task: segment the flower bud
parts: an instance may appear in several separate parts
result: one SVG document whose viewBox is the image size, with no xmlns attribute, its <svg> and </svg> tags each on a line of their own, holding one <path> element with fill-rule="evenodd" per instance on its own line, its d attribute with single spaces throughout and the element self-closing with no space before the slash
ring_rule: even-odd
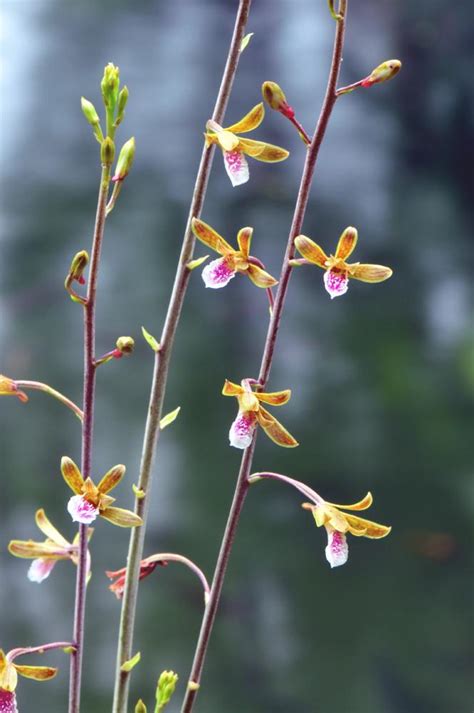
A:
<svg viewBox="0 0 474 713">
<path fill-rule="evenodd" d="M 170 700 L 174 692 L 179 676 L 172 671 L 163 671 L 158 680 L 156 692 L 157 711 L 162 711 Z"/>
<path fill-rule="evenodd" d="M 116 346 L 118 350 L 121 354 L 129 354 L 133 352 L 134 348 L 134 338 L 127 336 L 123 336 L 118 338 L 116 342 Z"/>
<path fill-rule="evenodd" d="M 393 59 L 395 60 L 389 60 L 384 62 L 375 68 L 368 77 L 361 82 L 361 86 L 365 87 L 369 87 L 374 84 L 384 82 L 389 80 L 396 76 L 400 70 L 402 65 L 399 60 Z"/>
<path fill-rule="evenodd" d="M 113 162 L 115 154 L 115 146 L 113 141 L 107 136 L 101 144 L 101 160 L 102 164 L 107 166 L 111 166 Z"/>
<path fill-rule="evenodd" d="M 262 94 L 264 99 L 271 108 L 281 113 L 288 118 L 294 118 L 294 110 L 287 103 L 285 94 L 279 85 L 274 82 L 267 81 L 262 84 Z"/>
<path fill-rule="evenodd" d="M 76 254 L 72 260 L 69 272 L 68 278 L 71 280 L 75 280 L 82 284 L 85 282 L 83 277 L 83 273 L 89 262 L 89 256 L 86 250 L 82 250 Z"/>
<path fill-rule="evenodd" d="M 142 700 L 140 698 L 135 707 L 135 713 L 147 713 L 147 709 L 145 705 Z"/>
<path fill-rule="evenodd" d="M 103 77 L 101 83 L 101 90 L 104 103 L 106 108 L 114 110 L 116 106 L 118 98 L 120 80 L 119 77 L 119 68 L 110 63 L 105 68 Z"/>
<path fill-rule="evenodd" d="M 113 182 L 122 181 L 126 178 L 131 168 L 135 153 L 135 140 L 133 136 L 122 146 L 117 163 L 114 175 L 112 179 Z"/>
<path fill-rule="evenodd" d="M 93 126 L 99 124 L 99 117 L 95 108 L 93 104 L 89 101 L 83 97 L 81 99 L 81 107 L 84 115 L 89 124 Z"/>
<path fill-rule="evenodd" d="M 129 95 L 129 91 L 127 87 L 123 87 L 118 96 L 117 113 L 117 117 L 115 123 L 115 127 L 119 126 L 123 119 L 126 105 L 128 100 Z"/>
</svg>

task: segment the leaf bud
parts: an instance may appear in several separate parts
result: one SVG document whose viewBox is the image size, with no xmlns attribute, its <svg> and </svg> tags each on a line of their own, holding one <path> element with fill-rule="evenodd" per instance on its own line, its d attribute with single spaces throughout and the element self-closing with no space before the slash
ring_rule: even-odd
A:
<svg viewBox="0 0 474 713">
<path fill-rule="evenodd" d="M 129 92 L 128 88 L 125 85 L 120 91 L 118 96 L 117 113 L 117 117 L 115 123 L 115 127 L 119 126 L 123 119 L 127 102 L 128 102 Z"/>
<path fill-rule="evenodd" d="M 262 84 L 262 94 L 264 99 L 271 108 L 281 113 L 288 118 L 294 118 L 294 110 L 288 105 L 285 94 L 281 88 L 276 82 L 267 81 Z"/>
<path fill-rule="evenodd" d="M 147 713 L 147 709 L 145 705 L 142 700 L 140 698 L 135 707 L 135 713 Z"/>
<path fill-rule="evenodd" d="M 130 171 L 134 159 L 135 151 L 135 140 L 133 136 L 122 146 L 117 163 L 114 175 L 111 180 L 115 182 L 124 180 Z"/>
<path fill-rule="evenodd" d="M 101 161 L 103 165 L 107 166 L 111 166 L 113 162 L 115 154 L 115 147 L 114 143 L 110 137 L 106 137 L 103 141 L 101 145 Z"/>
<path fill-rule="evenodd" d="M 361 86 L 365 87 L 369 87 L 374 84 L 384 82 L 390 80 L 398 74 L 402 65 L 399 60 L 393 59 L 384 62 L 375 68 L 368 77 L 367 77 L 361 82 Z"/>
<path fill-rule="evenodd" d="M 134 348 L 134 338 L 127 336 L 122 336 L 117 339 L 116 343 L 116 347 L 121 354 L 129 354 L 133 352 Z"/>
</svg>

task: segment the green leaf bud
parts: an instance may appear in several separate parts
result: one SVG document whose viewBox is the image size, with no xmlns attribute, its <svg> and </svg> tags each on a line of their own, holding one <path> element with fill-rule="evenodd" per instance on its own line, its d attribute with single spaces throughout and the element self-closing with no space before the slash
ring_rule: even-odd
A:
<svg viewBox="0 0 474 713">
<path fill-rule="evenodd" d="M 147 709 L 145 705 L 142 700 L 140 698 L 135 707 L 135 713 L 147 713 Z"/>
<path fill-rule="evenodd" d="M 118 127 L 122 121 L 125 113 L 125 108 L 128 101 L 129 95 L 129 90 L 125 85 L 121 90 L 118 97 L 117 112 L 117 117 L 115 121 L 115 127 Z"/>
<path fill-rule="evenodd" d="M 103 165 L 107 166 L 111 166 L 113 162 L 115 154 L 115 144 L 110 137 L 106 137 L 103 141 L 101 145 L 101 161 Z"/>
<path fill-rule="evenodd" d="M 133 136 L 122 146 L 117 163 L 114 175 L 112 178 L 112 182 L 122 181 L 126 178 L 131 168 L 134 159 L 135 151 L 135 140 Z"/>
</svg>

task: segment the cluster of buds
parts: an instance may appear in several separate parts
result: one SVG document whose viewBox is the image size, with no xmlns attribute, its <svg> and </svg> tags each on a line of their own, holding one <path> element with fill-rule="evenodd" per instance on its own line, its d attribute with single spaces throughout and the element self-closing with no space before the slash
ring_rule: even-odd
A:
<svg viewBox="0 0 474 713">
<path fill-rule="evenodd" d="M 155 704 L 154 713 L 162 713 L 170 701 L 175 690 L 178 679 L 178 675 L 172 671 L 168 671 L 164 670 L 161 674 L 158 679 L 155 695 L 156 704 Z M 136 704 L 134 713 L 147 713 L 147 708 L 142 699 L 140 699 Z"/>
</svg>

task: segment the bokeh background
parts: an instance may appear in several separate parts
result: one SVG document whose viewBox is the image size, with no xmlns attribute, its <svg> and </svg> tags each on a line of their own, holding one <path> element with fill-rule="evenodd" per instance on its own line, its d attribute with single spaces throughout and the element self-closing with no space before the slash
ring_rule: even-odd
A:
<svg viewBox="0 0 474 713">
<path fill-rule="evenodd" d="M 371 490 L 375 497 L 371 518 L 394 525 L 391 536 L 379 542 L 351 539 L 349 564 L 332 572 L 324 558 L 325 539 L 293 490 L 266 481 L 251 491 L 238 533 L 196 710 L 209 713 L 460 713 L 472 710 L 472 519 L 474 504 L 471 455 L 474 376 L 471 329 L 473 116 L 471 31 L 474 6 L 426 0 L 415 3 L 362 0 L 351 4 L 342 83 L 356 81 L 384 59 L 401 57 L 404 69 L 395 81 L 342 98 L 335 110 L 321 154 L 303 231 L 331 251 L 345 225 L 357 225 L 361 237 L 355 259 L 393 266 L 394 278 L 380 286 L 352 283 L 347 297 L 330 302 L 317 269 L 302 268 L 293 275 L 270 385 L 294 390 L 291 402 L 277 414 L 302 444 L 289 453 L 260 436 L 254 469 L 273 469 L 305 480 L 330 501 L 353 502 Z M 2 203 L 0 353 L 2 374 L 45 381 L 81 402 L 82 356 L 81 309 L 68 300 L 62 285 L 72 254 L 90 246 L 99 173 L 97 146 L 79 108 L 81 94 L 98 104 L 103 65 L 113 60 L 130 90 L 129 108 L 118 138 L 137 137 L 137 161 L 108 223 L 98 303 L 98 349 L 105 353 L 122 333 L 137 338 L 136 354 L 99 370 L 94 464 L 97 477 L 117 461 L 128 465 L 128 478 L 117 494 L 124 506 L 132 506 L 131 483 L 136 482 L 153 356 L 141 337 L 141 324 L 159 337 L 202 145 L 202 131 L 214 103 L 238 2 L 231 0 L 124 0 L 104 1 L 4 0 L 1 90 Z M 182 405 L 181 415 L 161 439 L 145 553 L 176 550 L 196 560 L 211 576 L 241 454 L 228 446 L 227 432 L 237 404 L 220 396 L 223 380 L 257 375 L 268 317 L 266 297 L 241 278 L 220 292 L 205 290 L 197 271 L 190 285 L 174 353 L 165 410 Z M 81 457 L 78 421 L 53 399 L 32 392 L 27 406 L 14 399 L 1 400 L 0 607 L 1 644 L 5 649 L 70 637 L 75 571 L 63 562 L 41 586 L 26 581 L 28 563 L 10 557 L 5 548 L 10 538 L 38 538 L 33 512 L 42 505 L 66 537 L 75 532 L 64 505 L 69 496 L 58 469 L 61 456 Z M 247 29 L 256 34 L 243 55 L 227 115 L 231 124 L 259 101 L 261 82 L 270 79 L 281 83 L 306 128 L 312 131 L 325 87 L 334 27 L 324 0 L 255 0 Z M 257 136 L 291 149 L 289 161 L 273 166 L 251 162 L 251 182 L 233 190 L 217 154 L 202 217 L 232 241 L 241 226 L 254 225 L 254 252 L 278 275 L 304 159 L 304 145 L 279 114 L 269 112 Z M 133 676 L 133 702 L 142 695 L 151 709 L 155 679 L 163 668 L 178 670 L 182 681 L 169 713 L 178 711 L 202 614 L 202 594 L 190 573 L 173 564 L 141 583 L 135 648 L 143 657 Z M 93 578 L 89 586 L 83 710 L 92 713 L 110 710 L 119 604 L 109 590 L 104 570 L 123 567 L 129 534 L 100 521 L 93 536 Z M 17 690 L 21 711 L 66 711 L 68 666 L 61 654 L 47 658 L 62 667 L 56 681 L 44 685 L 22 680 Z"/>
</svg>

